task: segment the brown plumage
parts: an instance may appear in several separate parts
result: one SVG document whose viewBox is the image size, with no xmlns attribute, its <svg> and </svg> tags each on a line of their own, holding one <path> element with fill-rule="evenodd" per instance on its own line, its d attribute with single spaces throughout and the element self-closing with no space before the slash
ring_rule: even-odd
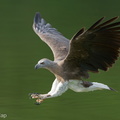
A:
<svg viewBox="0 0 120 120">
<path fill-rule="evenodd" d="M 104 18 L 104 17 L 99 20 L 86 31 L 85 31 L 83 27 L 71 40 L 70 43 L 70 50 L 66 58 L 65 57 L 64 65 L 65 71 L 69 69 L 69 73 L 72 69 L 73 72 L 76 68 L 78 69 L 79 67 L 79 71 L 83 72 L 87 71 L 96 72 L 100 69 L 105 71 L 113 65 L 117 59 L 119 55 L 120 41 L 120 26 L 119 28 L 120 22 L 111 23 L 114 21 L 119 17 L 115 17 L 103 23 L 101 23 Z M 84 76 L 83 74 L 83 77 L 87 77 L 89 76 Z"/>
</svg>

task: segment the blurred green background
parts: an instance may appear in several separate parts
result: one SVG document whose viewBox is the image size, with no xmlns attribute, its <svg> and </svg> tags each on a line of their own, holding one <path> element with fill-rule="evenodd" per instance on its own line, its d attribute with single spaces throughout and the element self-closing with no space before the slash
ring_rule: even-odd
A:
<svg viewBox="0 0 120 120">
<path fill-rule="evenodd" d="M 48 99 L 38 106 L 34 105 L 35 100 L 30 100 L 28 94 L 34 92 L 45 93 L 49 91 L 51 87 L 54 77 L 49 71 L 43 69 L 39 70 L 34 70 L 34 66 L 38 60 L 45 57 L 46 58 L 53 59 L 52 53 L 48 46 L 41 41 L 38 36 L 34 33 L 32 29 L 32 25 L 33 19 L 35 12 L 39 11 L 44 19 L 48 22 L 52 24 L 52 26 L 58 29 L 65 36 L 70 39 L 82 26 L 87 28 L 100 18 L 104 16 L 108 19 L 112 17 L 120 15 L 120 0 L 1 0 L 0 3 L 0 65 L 1 69 L 0 70 L 0 119 L 2 119 L 2 115 L 5 114 L 7 115 L 6 120 L 62 120 L 60 119 L 69 120 L 120 120 L 120 94 L 119 92 L 107 91 L 107 90 L 84 93 L 76 93 L 70 90 L 69 90 L 61 96 L 56 98 Z M 92 74 L 88 81 L 95 81 L 107 84 L 120 92 L 120 61 L 119 59 L 114 66 L 107 72 L 100 72 L 100 74 Z"/>
</svg>

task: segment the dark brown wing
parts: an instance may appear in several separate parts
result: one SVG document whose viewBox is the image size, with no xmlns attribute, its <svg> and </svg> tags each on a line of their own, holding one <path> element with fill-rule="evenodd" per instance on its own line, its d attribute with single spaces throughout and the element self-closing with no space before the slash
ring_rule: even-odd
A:
<svg viewBox="0 0 120 120">
<path fill-rule="evenodd" d="M 114 64 L 117 59 L 119 55 L 120 41 L 120 22 L 111 23 L 119 17 L 115 17 L 105 22 L 100 24 L 100 23 L 104 18 L 104 17 L 99 20 L 86 31 L 84 31 L 83 27 L 72 39 L 70 45 L 70 50 L 65 60 L 64 61 L 64 67 L 70 70 L 74 71 L 74 70 L 79 68 L 79 70 L 83 71 L 87 71 L 98 72 L 99 68 L 100 69 L 105 71 Z"/>
</svg>

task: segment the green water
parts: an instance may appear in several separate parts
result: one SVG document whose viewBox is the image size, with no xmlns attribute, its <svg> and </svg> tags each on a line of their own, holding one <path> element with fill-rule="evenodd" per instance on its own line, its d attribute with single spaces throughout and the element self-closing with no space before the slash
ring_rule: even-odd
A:
<svg viewBox="0 0 120 120">
<path fill-rule="evenodd" d="M 39 70 L 34 70 L 34 66 L 39 59 L 46 57 L 50 59 L 54 59 L 53 58 L 51 51 L 46 44 L 39 40 L 38 36 L 34 33 L 31 26 L 32 26 L 33 19 L 35 12 L 39 11 L 45 19 L 49 22 L 60 31 L 68 38 L 71 38 L 73 34 L 77 31 L 82 27 L 86 26 L 87 28 L 95 21 L 103 16 L 111 17 L 120 15 L 120 1 L 118 0 L 110 1 L 106 0 L 91 0 L 93 1 L 85 0 L 50 0 L 13 0 L 1 0 L 0 3 L 0 68 L 1 66 L 0 73 L 0 119 L 13 120 L 62 120 L 60 119 L 69 120 L 120 120 L 120 94 L 119 92 L 107 91 L 108 90 L 83 93 L 76 93 L 70 90 L 69 90 L 61 96 L 56 98 L 49 99 L 45 101 L 39 106 L 34 105 L 34 100 L 29 99 L 28 94 L 32 92 L 47 93 L 50 89 L 51 85 L 55 77 L 49 72 L 43 69 Z M 120 60 L 118 60 L 114 66 L 107 72 L 101 72 L 101 74 L 91 74 L 89 81 L 94 81 L 101 82 L 107 84 L 120 92 L 120 68 Z"/>
</svg>

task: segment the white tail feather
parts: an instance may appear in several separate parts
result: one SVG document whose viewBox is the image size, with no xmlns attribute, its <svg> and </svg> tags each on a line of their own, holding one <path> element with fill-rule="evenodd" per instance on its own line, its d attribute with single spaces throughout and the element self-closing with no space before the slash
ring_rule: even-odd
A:
<svg viewBox="0 0 120 120">
<path fill-rule="evenodd" d="M 89 87 L 91 90 L 91 91 L 96 90 L 100 90 L 104 89 L 111 90 L 110 87 L 109 87 L 106 85 L 101 83 L 93 82 L 92 83 L 93 85 Z"/>
<path fill-rule="evenodd" d="M 113 89 L 104 84 L 95 82 L 91 82 L 92 85 L 88 86 L 90 87 L 85 87 L 81 84 L 84 82 L 77 80 L 70 80 L 69 83 L 68 87 L 72 90 L 76 92 L 87 92 L 97 90 L 107 89 L 108 90 L 113 90 Z"/>
</svg>

